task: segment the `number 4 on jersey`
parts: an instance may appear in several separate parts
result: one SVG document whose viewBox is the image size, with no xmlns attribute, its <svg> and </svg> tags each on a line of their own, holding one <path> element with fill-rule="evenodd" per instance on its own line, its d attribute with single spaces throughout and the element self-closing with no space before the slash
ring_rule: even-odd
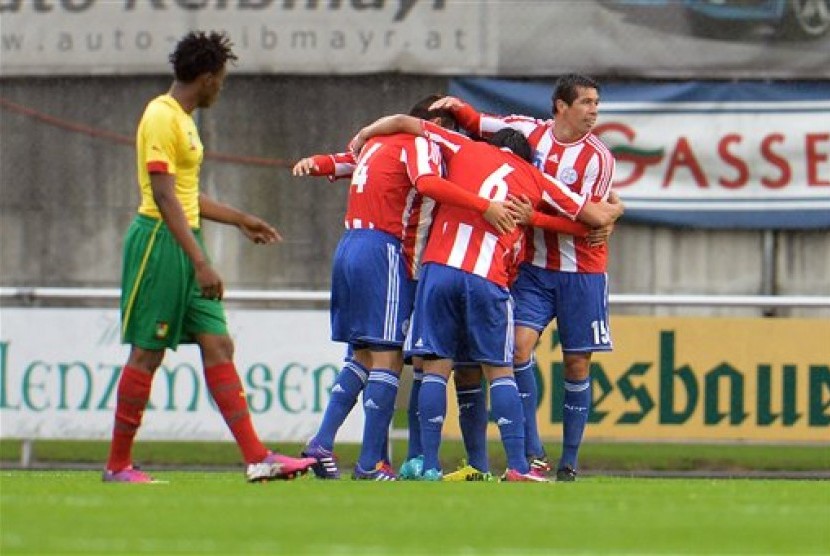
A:
<svg viewBox="0 0 830 556">
<path fill-rule="evenodd" d="M 381 147 L 381 143 L 374 143 L 369 150 L 362 154 L 353 173 L 351 185 L 355 186 L 357 193 L 362 193 L 368 180 L 368 162 L 370 159 Z"/>
</svg>

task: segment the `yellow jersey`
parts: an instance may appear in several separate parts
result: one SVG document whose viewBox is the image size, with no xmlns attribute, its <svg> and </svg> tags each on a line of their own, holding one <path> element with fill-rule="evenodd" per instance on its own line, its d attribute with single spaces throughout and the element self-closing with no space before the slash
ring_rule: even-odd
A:
<svg viewBox="0 0 830 556">
<path fill-rule="evenodd" d="M 161 214 L 153 198 L 150 180 L 150 173 L 167 173 L 175 176 L 175 194 L 181 204 L 189 224 L 193 228 L 198 228 L 200 224 L 199 213 L 199 174 L 204 151 L 194 120 L 171 95 L 165 94 L 155 98 L 147 105 L 138 127 L 136 136 L 138 181 L 141 194 L 141 202 L 138 212 L 143 215 L 155 218 L 161 218 Z"/>
</svg>

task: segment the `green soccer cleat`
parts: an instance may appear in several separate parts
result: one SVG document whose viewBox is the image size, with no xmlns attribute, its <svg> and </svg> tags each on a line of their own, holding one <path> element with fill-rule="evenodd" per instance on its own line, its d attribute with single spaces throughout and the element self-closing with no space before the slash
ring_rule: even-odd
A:
<svg viewBox="0 0 830 556">
<path fill-rule="evenodd" d="M 437 469 L 429 469 L 424 471 L 421 477 L 421 481 L 431 481 L 429 482 L 441 481 L 443 475 L 441 471 Z"/>
<path fill-rule="evenodd" d="M 402 464 L 399 470 L 398 475 L 399 479 L 404 480 L 420 480 L 424 471 L 423 466 L 423 456 L 419 456 L 409 459 Z"/>
</svg>

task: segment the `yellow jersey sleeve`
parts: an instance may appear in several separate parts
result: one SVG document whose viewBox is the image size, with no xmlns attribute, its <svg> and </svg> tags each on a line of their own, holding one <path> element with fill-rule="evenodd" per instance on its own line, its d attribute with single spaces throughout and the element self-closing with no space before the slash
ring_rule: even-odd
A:
<svg viewBox="0 0 830 556">
<path fill-rule="evenodd" d="M 152 100 L 146 108 L 138 127 L 136 139 L 138 180 L 141 193 L 141 202 L 138 213 L 155 218 L 161 218 L 160 212 L 153 198 L 150 177 L 150 173 L 162 173 L 175 175 L 175 194 L 181 204 L 190 226 L 194 228 L 199 228 L 199 175 L 203 154 L 203 147 L 194 121 L 191 115 L 185 112 L 174 98 L 168 95 L 162 95 Z"/>
</svg>

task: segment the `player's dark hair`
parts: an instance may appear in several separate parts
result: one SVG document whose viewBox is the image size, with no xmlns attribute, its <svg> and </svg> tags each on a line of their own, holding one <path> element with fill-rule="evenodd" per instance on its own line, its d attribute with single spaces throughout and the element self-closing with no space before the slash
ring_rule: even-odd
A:
<svg viewBox="0 0 830 556">
<path fill-rule="evenodd" d="M 567 105 L 571 105 L 578 96 L 578 88 L 593 88 L 599 92 L 600 88 L 598 82 L 589 76 L 578 74 L 566 74 L 561 76 L 556 82 L 552 98 L 553 112 L 555 113 L 556 100 L 563 100 Z"/>
<path fill-rule="evenodd" d="M 528 162 L 532 162 L 532 149 L 526 137 L 520 132 L 512 128 L 507 127 L 500 130 L 493 134 L 487 141 L 489 143 L 500 148 L 505 147 L 509 149 L 515 154 Z"/>
<path fill-rule="evenodd" d="M 435 102 L 445 96 L 438 94 L 432 94 L 423 98 L 414 104 L 410 110 L 408 115 L 422 119 L 429 120 L 436 118 L 440 118 L 440 125 L 445 128 L 454 130 L 457 129 L 457 122 L 452 112 L 446 109 L 432 110 L 428 108 Z"/>
<path fill-rule="evenodd" d="M 201 31 L 187 33 L 180 41 L 168 58 L 173 67 L 176 80 L 186 83 L 192 82 L 200 75 L 207 73 L 219 73 L 228 61 L 236 61 L 237 57 L 232 50 L 233 45 L 226 33 L 212 31 L 208 33 Z"/>
</svg>

